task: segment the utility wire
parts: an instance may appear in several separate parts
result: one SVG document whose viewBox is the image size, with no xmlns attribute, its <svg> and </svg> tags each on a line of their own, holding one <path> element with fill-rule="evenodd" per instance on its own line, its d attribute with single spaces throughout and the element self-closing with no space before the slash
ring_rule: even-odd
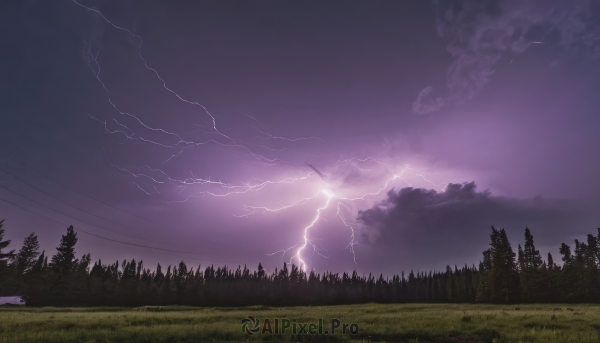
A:
<svg viewBox="0 0 600 343">
<path fill-rule="evenodd" d="M 1 170 L 12 177 L 24 183 L 30 187 L 70 207 L 102 220 L 118 225 L 136 230 L 140 229 L 128 225 L 119 223 L 94 214 L 90 212 L 74 206 L 52 195 L 11 173 L 0 166 L 0 170 Z M 83 196 L 115 209 L 152 223 L 165 227 L 165 225 L 143 218 L 127 211 L 121 209 L 99 200 L 91 197 L 71 188 L 52 179 L 38 171 L 10 157 L 4 157 L 22 166 L 26 167 L 35 171 L 39 174 L 61 186 L 71 190 Z M 106 229 L 108 231 L 114 232 L 128 237 L 140 239 L 159 244 L 172 246 L 181 248 L 182 246 L 170 244 L 167 243 L 154 241 L 138 237 L 128 235 Z M 214 241 L 210 242 L 228 246 L 228 244 Z M 173 229 L 168 227 L 167 227 L 169 229 Z"/>
<path fill-rule="evenodd" d="M 28 198 L 17 192 L 4 186 L 0 185 L 0 187 L 12 193 L 20 196 L 34 203 L 66 216 L 74 220 L 82 222 L 100 229 L 114 233 L 120 235 L 136 239 L 138 239 L 153 243 L 161 244 L 170 245 L 170 244 L 160 242 L 127 234 L 117 231 L 101 227 L 95 225 L 73 217 L 65 213 L 52 208 L 45 205 L 32 199 Z"/>
<path fill-rule="evenodd" d="M 6 189 L 10 192 L 28 200 L 38 205 L 49 209 L 53 211 L 63 215 L 74 220 L 88 225 L 94 227 L 104 230 L 123 235 L 129 236 L 124 234 L 92 224 L 83 220 L 78 219 L 71 216 L 63 212 L 56 210 L 34 200 L 20 194 L 4 186 L 0 186 L 0 188 Z M 135 246 L 146 247 L 152 249 L 158 250 L 178 253 L 197 254 L 202 254 L 197 252 L 185 251 L 166 249 L 157 247 L 153 247 L 131 243 L 115 240 L 100 236 L 92 233 L 85 232 L 93 236 L 107 240 Z M 132 238 L 136 238 L 138 237 L 128 236 Z M 138 239 L 146 240 L 142 238 L 138 238 Z M 7 202 L 7 200 L 1 199 Z M 60 223 L 66 225 L 68 224 Z M 33 211 L 27 210 L 31 212 Z"/>
<path fill-rule="evenodd" d="M 94 237 L 104 240 L 121 244 L 155 250 L 170 252 L 186 253 L 190 253 L 192 252 L 186 252 L 176 251 L 154 247 L 131 243 L 108 238 L 94 234 L 84 230 L 78 229 L 75 231 L 81 232 Z M 41 217 L 53 222 L 63 225 L 67 226 L 69 225 L 43 215 L 19 205 L 0 197 L 0 200 L 10 204 L 21 209 L 34 214 Z M 200 259 L 191 257 L 183 256 L 168 254 L 168 255 L 181 257 L 193 259 L 201 261 Z M 213 262 L 225 262 L 234 263 L 233 261 L 211 260 Z M 192 253 L 194 254 L 200 254 L 198 253 Z M 29 200 L 31 199 L 25 198 Z"/>
<path fill-rule="evenodd" d="M 72 208 L 80 211 L 87 214 L 99 219 L 118 225 L 132 229 L 138 230 L 140 229 L 131 226 L 119 223 L 114 221 L 94 214 L 88 211 L 72 205 L 33 185 L 15 175 L 4 169 L 0 166 L 0 170 L 9 175 L 17 180 L 42 193 Z M 145 240 L 147 239 L 126 235 L 115 231 L 111 231 L 113 232 L 124 235 L 129 237 L 142 239 Z M 166 244 L 161 242 L 152 241 L 150 242 L 161 244 Z"/>
<path fill-rule="evenodd" d="M 8 156 L 5 156 L 6 159 L 10 160 L 15 163 L 22 166 L 34 171 L 38 174 L 55 183 L 76 193 L 80 195 L 100 203 L 104 205 L 117 210 L 123 212 L 139 219 L 141 219 L 147 222 L 162 226 L 166 226 L 166 225 L 153 221 L 130 212 L 90 196 L 82 193 L 71 187 L 57 181 L 49 177 L 38 170 L 14 159 Z"/>
</svg>

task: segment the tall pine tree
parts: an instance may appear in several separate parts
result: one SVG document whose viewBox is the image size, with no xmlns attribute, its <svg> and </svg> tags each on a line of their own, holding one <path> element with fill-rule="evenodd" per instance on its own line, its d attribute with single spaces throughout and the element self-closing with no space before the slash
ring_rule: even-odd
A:
<svg viewBox="0 0 600 343">
<path fill-rule="evenodd" d="M 3 240 L 5 232 L 5 229 L 3 228 L 4 222 L 4 220 L 0 220 L 0 272 L 2 272 L 1 268 L 6 267 L 7 263 L 7 260 L 13 257 L 14 255 L 14 250 L 6 252 L 1 251 L 6 248 L 10 245 L 11 241 L 11 240 Z"/>
<path fill-rule="evenodd" d="M 62 303 L 73 303 L 75 296 L 79 289 L 77 279 L 77 274 L 78 261 L 75 257 L 75 246 L 77 242 L 77 235 L 72 225 L 67 230 L 66 234 L 62 236 L 59 246 L 56 248 L 57 252 L 51 259 L 51 268 L 53 272 L 53 281 L 51 288 L 52 298 L 56 301 Z"/>
<path fill-rule="evenodd" d="M 0 220 L 0 293 L 14 293 L 16 284 L 12 281 L 14 281 L 11 275 L 10 269 L 8 265 L 8 261 L 14 257 L 14 250 L 10 251 L 2 251 L 10 245 L 11 240 L 4 240 L 5 229 L 3 228 L 4 220 Z"/>
<path fill-rule="evenodd" d="M 35 265 L 37 261 L 37 257 L 40 255 L 39 250 L 40 246 L 39 245 L 38 239 L 34 232 L 32 233 L 24 239 L 23 245 L 19 251 L 16 255 L 14 259 L 14 264 L 16 268 L 17 276 L 21 278 L 32 269 Z"/>
<path fill-rule="evenodd" d="M 484 263 L 482 263 L 483 271 L 477 293 L 477 300 L 481 302 L 505 303 L 516 302 L 519 298 L 519 278 L 515 259 L 516 255 L 512 249 L 504 229 L 498 231 L 492 226 L 490 249 L 484 251 Z"/>
<path fill-rule="evenodd" d="M 523 301 L 539 301 L 548 296 L 549 291 L 548 287 L 549 279 L 548 281 L 547 269 L 545 273 L 541 270 L 543 263 L 539 250 L 536 250 L 534 243 L 533 236 L 527 227 L 525 230 L 525 244 L 523 250 L 519 244 L 518 253 L 518 257 L 520 273 L 521 299 Z"/>
<path fill-rule="evenodd" d="M 57 270 L 68 273 L 77 261 L 75 258 L 75 246 L 78 240 L 77 235 L 72 225 L 67 230 L 66 234 L 62 236 L 60 244 L 56 249 L 57 253 L 52 257 L 51 262 L 51 266 Z"/>
</svg>

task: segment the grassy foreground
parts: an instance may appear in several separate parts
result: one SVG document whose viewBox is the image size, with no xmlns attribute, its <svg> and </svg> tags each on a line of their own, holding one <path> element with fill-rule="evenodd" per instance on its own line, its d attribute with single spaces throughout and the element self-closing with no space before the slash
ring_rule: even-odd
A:
<svg viewBox="0 0 600 343">
<path fill-rule="evenodd" d="M 600 338 L 600 305 L 503 305 L 441 304 L 365 304 L 363 305 L 291 307 L 198 308 L 173 306 L 165 307 L 119 308 L 36 308 L 0 307 L 0 342 L 220 342 L 307 341 L 404 342 L 446 342 L 461 343 L 490 342 L 598 342 Z M 261 329 L 265 318 L 281 318 L 296 319 L 298 323 L 317 323 L 320 317 L 324 320 L 324 330 L 331 330 L 331 318 L 337 318 L 343 323 L 358 323 L 359 335 L 342 334 L 313 336 L 255 334 L 251 337 L 242 332 L 240 321 L 248 315 L 259 318 Z"/>
</svg>

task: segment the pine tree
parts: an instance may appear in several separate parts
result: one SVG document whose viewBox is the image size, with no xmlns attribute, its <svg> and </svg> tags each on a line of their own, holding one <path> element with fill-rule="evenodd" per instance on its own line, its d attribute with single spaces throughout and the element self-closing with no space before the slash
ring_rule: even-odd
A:
<svg viewBox="0 0 600 343">
<path fill-rule="evenodd" d="M 507 237 L 505 230 L 503 229 L 499 231 L 492 226 L 490 254 L 491 266 L 486 280 L 481 281 L 487 281 L 487 289 L 478 290 L 478 293 L 481 293 L 480 301 L 486 301 L 482 296 L 489 292 L 489 301 L 496 303 L 504 303 L 515 302 L 519 296 L 519 278 L 515 259 L 516 255 L 513 251 Z"/>
<path fill-rule="evenodd" d="M 162 272 L 162 268 L 160 264 L 160 262 L 157 266 L 154 278 L 153 279 L 154 282 L 159 288 L 164 280 L 164 275 Z"/>
<path fill-rule="evenodd" d="M 39 244 L 38 239 L 34 232 L 32 233 L 24 239 L 23 245 L 19 252 L 15 255 L 14 263 L 16 268 L 17 276 L 21 278 L 32 269 L 35 265 L 37 261 L 37 257 L 40 255 L 39 250 Z"/>
<path fill-rule="evenodd" d="M 66 235 L 62 235 L 61 241 L 59 247 L 56 248 L 57 252 L 51 259 L 51 266 L 60 271 L 66 272 L 70 271 L 70 270 L 77 261 L 75 258 L 75 246 L 78 240 L 77 238 L 77 234 L 74 230 L 73 226 L 70 226 L 67 230 Z"/>
<path fill-rule="evenodd" d="M 159 289 L 160 294 L 161 298 L 161 303 L 169 305 L 175 303 L 177 298 L 177 289 L 174 281 L 173 280 L 173 274 L 171 266 L 169 265 L 163 281 Z M 174 272 L 176 268 L 173 268 Z"/>
<path fill-rule="evenodd" d="M 551 271 L 553 271 L 556 267 L 555 263 L 553 262 L 553 258 L 551 253 L 549 251 L 548 256 L 548 269 Z"/>
<path fill-rule="evenodd" d="M 572 255 L 570 246 L 562 243 L 560 247 L 559 252 L 562 256 L 563 264 L 559 280 L 559 285 L 561 296 L 561 301 L 572 301 L 576 300 L 576 289 L 578 280 L 577 277 L 577 270 L 575 260 Z"/>
<path fill-rule="evenodd" d="M 524 250 L 525 262 L 527 269 L 536 270 L 542 265 L 543 261 L 540 254 L 539 250 L 536 250 L 534 245 L 533 236 L 530 231 L 526 226 L 525 233 L 525 241 Z"/>
<path fill-rule="evenodd" d="M 4 238 L 5 229 L 3 227 L 4 220 L 0 220 L 0 294 L 5 293 L 9 294 L 11 293 L 15 293 L 18 288 L 18 284 L 12 275 L 14 275 L 11 266 L 8 265 L 8 262 L 14 258 L 14 250 L 2 252 L 4 248 L 5 250 L 10 244 L 12 240 L 3 240 Z"/>
<path fill-rule="evenodd" d="M 11 241 L 12 240 L 7 240 L 3 241 L 5 230 L 3 227 L 4 223 L 4 220 L 0 220 L 0 271 L 1 273 L 1 268 L 7 264 L 7 259 L 12 258 L 14 255 L 14 250 L 3 253 L 2 250 L 6 248 L 10 245 Z"/>
<path fill-rule="evenodd" d="M 553 257 L 551 253 L 548 253 L 547 262 L 547 276 L 548 288 L 549 292 L 545 300 L 550 301 L 556 301 L 560 298 L 559 295 L 558 290 L 559 276 L 561 271 L 559 266 L 554 263 Z"/>
<path fill-rule="evenodd" d="M 496 252 L 501 254 L 495 258 L 503 264 L 494 266 L 495 282 L 499 281 L 500 287 L 498 287 L 498 282 L 494 286 L 494 292 L 497 297 L 497 301 L 506 303 L 518 301 L 520 290 L 519 279 L 516 262 L 516 255 L 513 251 L 504 229 L 502 229 L 499 236 L 500 248 L 498 252 Z"/>
<path fill-rule="evenodd" d="M 583 247 L 583 260 L 584 258 L 583 266 L 585 275 L 583 276 L 584 282 L 583 287 L 586 291 L 585 301 L 597 302 L 600 298 L 600 282 L 599 278 L 600 274 L 598 268 L 598 242 L 596 237 L 588 233 L 586 243 Z"/>
<path fill-rule="evenodd" d="M 492 268 L 491 249 L 488 249 L 483 252 L 483 260 L 479 266 L 479 281 L 477 286 L 476 295 L 475 301 L 481 303 L 486 303 L 491 301 L 491 289 L 489 279 Z"/>
<path fill-rule="evenodd" d="M 520 270 L 521 300 L 526 301 L 540 301 L 549 295 L 547 268 L 543 273 L 541 269 L 543 262 L 539 250 L 536 250 L 534 243 L 533 236 L 527 227 L 525 230 L 525 244 L 523 250 L 519 244 L 518 251 L 518 257 Z"/>
<path fill-rule="evenodd" d="M 71 225 L 67 230 L 66 234 L 62 236 L 59 246 L 56 248 L 57 252 L 51 259 L 51 267 L 54 280 L 51 287 L 51 295 L 55 302 L 66 304 L 74 302 L 80 293 L 80 282 L 77 271 L 80 262 L 75 257 L 75 246 L 77 242 L 77 235 Z"/>
</svg>

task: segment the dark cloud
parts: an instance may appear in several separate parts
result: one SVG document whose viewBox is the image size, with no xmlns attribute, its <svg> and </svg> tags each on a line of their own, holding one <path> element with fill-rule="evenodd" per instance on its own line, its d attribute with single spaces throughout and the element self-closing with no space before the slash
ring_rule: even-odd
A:
<svg viewBox="0 0 600 343">
<path fill-rule="evenodd" d="M 576 0 L 567 2 L 503 0 L 488 1 L 472 0 L 452 1 L 436 0 L 434 3 L 438 11 L 437 29 L 440 36 L 447 41 L 447 51 L 452 55 L 452 63 L 448 69 L 446 81 L 447 96 L 435 96 L 431 85 L 421 90 L 413 104 L 413 112 L 423 114 L 437 111 L 448 105 L 461 104 L 470 99 L 489 82 L 504 53 L 521 54 L 535 44 L 554 44 L 562 46 L 570 53 L 580 53 L 593 58 L 600 56 L 600 31 L 596 14 L 598 8 L 588 0 Z"/>
<path fill-rule="evenodd" d="M 459 184 L 449 184 L 444 192 L 418 188 L 405 188 L 388 192 L 387 198 L 370 209 L 359 212 L 358 219 L 364 226 L 363 236 L 374 245 L 394 245 L 405 253 L 411 252 L 417 258 L 422 257 L 424 246 L 428 255 L 433 256 L 434 260 L 444 261 L 447 256 L 466 256 L 479 255 L 485 245 L 491 224 L 506 229 L 512 236 L 514 245 L 521 242 L 524 228 L 528 225 L 532 230 L 538 243 L 556 245 L 558 239 L 564 239 L 564 228 L 573 228 L 573 235 L 577 225 L 584 225 L 579 212 L 572 203 L 564 201 L 546 200 L 541 198 L 519 199 L 495 196 L 488 190 L 478 191 L 474 182 Z M 592 230 L 588 227 L 579 227 L 583 232 Z"/>
</svg>

